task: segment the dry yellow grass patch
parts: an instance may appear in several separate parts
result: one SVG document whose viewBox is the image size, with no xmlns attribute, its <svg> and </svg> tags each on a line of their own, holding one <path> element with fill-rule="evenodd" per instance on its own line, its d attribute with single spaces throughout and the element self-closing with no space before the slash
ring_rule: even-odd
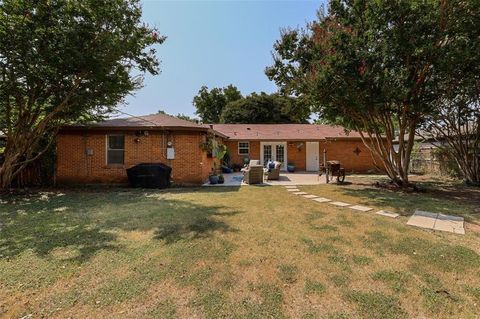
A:
<svg viewBox="0 0 480 319">
<path fill-rule="evenodd" d="M 35 317 L 99 317 L 206 318 L 217 317 L 260 318 L 271 317 L 312 318 L 335 317 L 396 318 L 419 316 L 441 318 L 474 316 L 480 312 L 480 281 L 478 277 L 480 250 L 478 233 L 470 232 L 464 236 L 426 231 L 405 225 L 408 213 L 421 204 L 427 210 L 442 209 L 454 214 L 463 214 L 473 223 L 477 215 L 469 213 L 471 206 L 452 199 L 442 200 L 431 194 L 401 194 L 354 184 L 345 186 L 329 185 L 299 187 L 305 192 L 337 200 L 400 212 L 403 217 L 392 219 L 320 203 L 287 193 L 283 187 L 208 188 L 155 191 L 130 190 L 72 191 L 45 201 L 33 197 L 21 207 L 23 213 L 17 213 L 19 199 L 6 198 L 7 204 L 1 206 L 0 261 L 0 316 L 19 317 L 31 314 Z M 57 207 L 68 207 L 58 212 Z"/>
</svg>

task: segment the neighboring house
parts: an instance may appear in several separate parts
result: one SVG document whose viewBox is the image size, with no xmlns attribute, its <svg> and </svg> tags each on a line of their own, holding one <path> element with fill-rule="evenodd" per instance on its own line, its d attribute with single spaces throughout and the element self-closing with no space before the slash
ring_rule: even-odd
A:
<svg viewBox="0 0 480 319">
<path fill-rule="evenodd" d="M 270 160 L 294 164 L 297 170 L 304 171 L 318 171 L 323 159 L 324 150 L 328 160 L 339 160 L 347 171 L 364 172 L 376 169 L 371 154 L 362 142 L 358 133 L 354 132 L 346 133 L 342 127 L 338 126 L 307 124 L 213 124 L 212 129 L 229 137 L 224 142 L 229 150 L 232 164 L 242 164 L 244 158 L 259 159 L 263 165 Z M 284 171 L 287 165 L 282 165 Z"/>
<path fill-rule="evenodd" d="M 198 184 L 206 182 L 215 162 L 200 145 L 213 137 L 220 143 L 226 144 L 233 164 L 243 164 L 245 159 L 260 159 L 263 164 L 271 160 L 295 164 L 297 170 L 318 171 L 320 165 L 323 161 L 323 151 L 327 150 L 327 160 L 339 160 L 347 171 L 364 172 L 376 169 L 370 152 L 363 144 L 357 133 L 346 134 L 343 128 L 324 125 L 302 124 L 227 124 L 202 125 L 163 114 L 110 120 L 89 125 L 66 126 L 59 133 L 57 140 L 57 155 L 56 176 L 58 183 L 127 183 L 126 169 L 140 163 L 162 162 L 172 167 L 172 179 L 177 184 Z"/>
</svg>

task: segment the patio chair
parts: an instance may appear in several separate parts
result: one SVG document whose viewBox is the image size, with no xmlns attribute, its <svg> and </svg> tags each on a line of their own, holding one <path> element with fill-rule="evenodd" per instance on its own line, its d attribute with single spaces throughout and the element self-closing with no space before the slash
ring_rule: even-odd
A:
<svg viewBox="0 0 480 319">
<path fill-rule="evenodd" d="M 274 168 L 269 168 L 267 172 L 266 173 L 266 179 L 269 180 L 278 180 L 280 176 L 280 173 L 281 163 L 276 161 L 274 163 Z"/>
<path fill-rule="evenodd" d="M 263 183 L 263 180 L 264 170 L 262 165 L 249 165 L 244 171 L 244 175 L 243 179 L 245 183 L 250 184 L 259 184 Z"/>
<path fill-rule="evenodd" d="M 251 165 L 261 165 L 260 162 L 260 160 L 250 160 L 248 164 L 245 164 L 243 168 L 242 167 L 241 172 L 245 172 Z"/>
</svg>

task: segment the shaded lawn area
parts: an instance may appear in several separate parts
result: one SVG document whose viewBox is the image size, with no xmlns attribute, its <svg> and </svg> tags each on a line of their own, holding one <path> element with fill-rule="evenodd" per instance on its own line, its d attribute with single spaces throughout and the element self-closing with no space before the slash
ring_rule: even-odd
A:
<svg viewBox="0 0 480 319">
<path fill-rule="evenodd" d="M 70 317 L 233 318 L 342 318 L 475 317 L 480 311 L 480 234 L 470 231 L 464 236 L 422 230 L 405 225 L 409 214 L 416 208 L 462 215 L 474 223 L 479 221 L 477 206 L 453 197 L 442 199 L 436 193 L 403 194 L 353 184 L 345 186 L 327 185 L 299 187 L 304 191 L 338 200 L 396 211 L 404 215 L 396 220 L 319 203 L 287 193 L 283 187 L 260 187 L 173 189 L 167 191 L 116 189 L 55 191 L 26 196 L 1 197 L 0 206 L 0 317 L 20 317 L 31 314 L 35 317 L 65 318 Z"/>
</svg>

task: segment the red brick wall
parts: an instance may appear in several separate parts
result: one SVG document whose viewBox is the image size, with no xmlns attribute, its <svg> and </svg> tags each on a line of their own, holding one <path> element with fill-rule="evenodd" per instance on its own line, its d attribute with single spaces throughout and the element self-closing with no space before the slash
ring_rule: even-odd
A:
<svg viewBox="0 0 480 319">
<path fill-rule="evenodd" d="M 288 159 L 287 164 L 292 163 L 295 165 L 295 169 L 300 171 L 304 171 L 306 168 L 306 142 L 304 141 L 290 141 L 288 142 L 287 143 L 287 155 Z"/>
<path fill-rule="evenodd" d="M 136 137 L 134 131 L 98 131 L 70 132 L 64 131 L 57 136 L 57 182 L 62 183 L 127 183 L 126 169 L 141 162 L 163 163 L 172 167 L 172 179 L 175 183 L 198 184 L 205 182 L 211 169 L 212 162 L 199 147 L 204 133 L 198 132 L 171 132 L 165 135 L 159 131 L 150 131 L 148 136 Z M 125 134 L 125 153 L 124 166 L 108 166 L 106 162 L 106 134 Z M 175 150 L 175 160 L 166 160 L 166 141 L 171 141 Z M 89 156 L 85 153 L 87 149 L 93 149 L 93 155 Z M 139 142 L 134 141 L 138 138 Z"/>
<path fill-rule="evenodd" d="M 327 151 L 327 160 L 339 160 L 347 172 L 365 172 L 376 169 L 370 151 L 366 147 L 361 140 L 350 141 L 340 140 L 332 141 L 320 142 L 320 156 L 321 164 L 323 161 L 323 152 L 325 148 Z M 354 152 L 357 147 L 360 151 L 358 155 Z"/>
<path fill-rule="evenodd" d="M 201 166 L 201 176 L 203 181 L 206 181 L 212 171 L 214 159 L 210 157 L 207 157 L 207 152 L 201 152 L 202 165 Z"/>
<path fill-rule="evenodd" d="M 255 160 L 260 160 L 260 142 L 258 141 L 250 141 L 249 154 L 247 155 L 239 155 L 238 152 L 238 141 L 224 141 L 224 143 L 227 147 L 228 148 L 231 159 L 231 163 L 234 164 L 239 164 L 243 165 L 243 161 L 246 156 L 250 159 Z"/>
</svg>

